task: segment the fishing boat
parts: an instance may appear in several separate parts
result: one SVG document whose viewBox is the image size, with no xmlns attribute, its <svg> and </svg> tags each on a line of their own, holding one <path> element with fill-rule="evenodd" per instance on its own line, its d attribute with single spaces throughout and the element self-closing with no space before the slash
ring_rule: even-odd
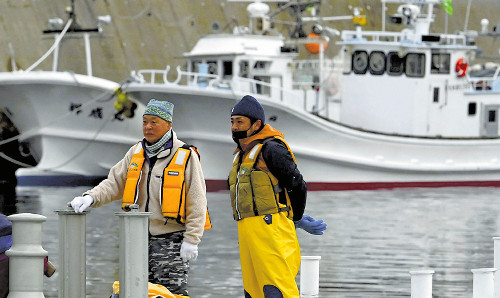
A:
<svg viewBox="0 0 500 298">
<path fill-rule="evenodd" d="M 53 25 L 43 33 L 56 39 L 50 50 L 28 69 L 0 73 L 0 110 L 6 115 L 20 134 L 0 141 L 0 144 L 17 141 L 23 144 L 24 154 L 30 155 L 36 160 L 36 166 L 32 167 L 25 164 L 18 164 L 23 167 L 16 171 L 18 186 L 94 184 L 107 175 L 109 170 L 142 135 L 142 131 L 135 114 L 143 115 L 144 105 L 131 102 L 122 92 L 118 83 L 93 76 L 91 56 L 89 43 L 91 38 L 99 37 L 102 32 L 102 23 L 110 21 L 109 17 L 100 18 L 97 28 L 82 29 L 76 22 L 73 2 L 73 9 L 68 11 L 69 15 L 66 24 L 60 19 L 53 19 L 48 23 Z M 85 54 L 87 66 L 87 74 L 78 74 L 68 70 L 58 71 L 58 57 L 60 42 L 64 39 L 78 39 L 85 40 Z M 53 52 L 53 70 L 36 70 L 37 66 Z M 1 156 L 8 159 L 8 153 Z"/>
<path fill-rule="evenodd" d="M 500 83 L 498 66 L 487 77 L 473 71 L 471 65 L 479 49 L 475 39 L 481 34 L 498 35 L 485 27 L 483 32 L 430 33 L 435 9 L 450 3 L 442 0 L 383 0 L 382 30 L 365 32 L 362 27 L 365 20 L 359 12 L 352 15 L 354 30 L 338 31 L 325 25 L 327 17 L 300 17 L 295 31 L 288 38 L 274 31 L 272 26 L 278 13 L 289 9 L 295 12 L 311 11 L 322 1 L 287 1 L 278 5 L 277 11 L 270 12 L 270 6 L 259 0 L 248 5 L 250 25 L 246 27 L 235 27 L 231 34 L 212 34 L 202 37 L 190 51 L 184 54 L 185 67 L 176 67 L 176 74 L 169 73 L 171 67 L 161 70 L 146 69 L 132 72 L 132 81 L 123 86 L 123 91 L 144 104 L 152 98 L 169 100 L 175 104 L 174 127 L 179 137 L 199 147 L 208 188 L 214 190 L 225 188 L 232 153 L 235 147 L 230 134 L 229 114 L 233 105 L 247 93 L 255 97 L 262 103 L 266 112 L 266 122 L 283 132 L 297 159 L 298 165 L 311 190 L 372 189 L 398 187 L 500 186 L 500 146 L 498 114 L 500 103 Z M 334 58 L 325 57 L 324 50 L 334 38 L 342 48 Z M 315 59 L 298 59 L 302 47 L 316 54 Z M 386 20 L 401 26 L 401 30 L 392 32 L 384 30 Z M 394 14 L 385 16 L 387 3 L 399 4 Z M 306 21 L 315 23 L 310 34 L 303 32 Z"/>
</svg>

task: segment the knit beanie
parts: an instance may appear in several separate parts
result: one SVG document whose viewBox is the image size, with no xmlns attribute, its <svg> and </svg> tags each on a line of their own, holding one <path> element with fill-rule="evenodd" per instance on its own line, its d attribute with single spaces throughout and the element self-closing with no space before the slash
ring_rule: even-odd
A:
<svg viewBox="0 0 500 298">
<path fill-rule="evenodd" d="M 244 116 L 257 120 L 261 120 L 263 126 L 265 123 L 265 115 L 264 110 L 260 103 L 253 97 L 249 95 L 245 95 L 233 108 L 231 114 L 231 116 L 235 115 L 239 115 Z"/>
<path fill-rule="evenodd" d="M 174 105 L 171 103 L 167 101 L 159 101 L 155 99 L 151 99 L 148 104 L 143 115 L 152 115 L 157 116 L 168 122 L 172 122 L 173 112 Z"/>
</svg>

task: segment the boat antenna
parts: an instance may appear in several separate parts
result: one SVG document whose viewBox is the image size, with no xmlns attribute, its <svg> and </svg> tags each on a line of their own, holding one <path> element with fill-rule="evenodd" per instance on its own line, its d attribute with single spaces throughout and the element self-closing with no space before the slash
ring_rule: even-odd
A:
<svg viewBox="0 0 500 298">
<path fill-rule="evenodd" d="M 52 67 L 53 71 L 57 71 L 58 65 L 58 54 L 61 40 L 63 39 L 66 33 L 73 33 L 72 36 L 79 38 L 83 38 L 85 43 L 85 53 L 87 68 L 87 75 L 92 76 L 92 65 L 90 47 L 90 38 L 91 34 L 94 36 L 102 36 L 102 24 L 108 24 L 112 21 L 109 15 L 97 17 L 97 26 L 93 28 L 81 28 L 76 22 L 75 5 L 75 1 L 71 0 L 71 6 L 67 7 L 66 11 L 68 14 L 68 19 L 63 29 L 63 19 L 57 18 L 49 19 L 49 29 L 43 30 L 43 34 L 48 34 L 56 36 L 55 41 L 51 48 L 34 64 L 25 71 L 29 71 L 33 69 L 37 66 L 49 55 L 54 52 L 53 66 Z"/>
<path fill-rule="evenodd" d="M 467 7 L 464 27 L 464 32 L 468 31 L 467 30 L 469 18 L 471 5 L 472 0 L 470 0 L 468 1 L 468 5 Z"/>
<path fill-rule="evenodd" d="M 269 14 L 269 16 L 271 19 L 275 16 L 286 10 L 288 10 L 295 19 L 295 26 L 292 33 L 289 34 L 293 38 L 302 38 L 307 36 L 303 29 L 303 24 L 302 16 L 303 12 L 314 8 L 318 12 L 321 4 L 321 0 L 311 0 L 306 2 L 302 2 L 302 0 L 298 0 L 296 1 L 292 1 L 285 3 L 277 3 L 278 8 L 277 10 Z"/>
</svg>

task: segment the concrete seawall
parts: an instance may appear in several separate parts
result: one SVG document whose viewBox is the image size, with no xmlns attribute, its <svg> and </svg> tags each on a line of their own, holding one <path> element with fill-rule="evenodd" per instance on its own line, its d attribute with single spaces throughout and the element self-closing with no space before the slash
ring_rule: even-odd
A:
<svg viewBox="0 0 500 298">
<path fill-rule="evenodd" d="M 214 32 L 230 32 L 235 25 L 248 25 L 246 8 L 248 2 L 230 2 L 219 0 L 143 0 L 76 0 L 75 9 L 77 23 L 83 28 L 96 27 L 96 16 L 109 15 L 113 18 L 110 25 L 104 25 L 104 37 L 92 39 L 93 75 L 120 82 L 130 75 L 130 71 L 145 68 L 164 68 L 169 64 L 173 66 L 183 65 L 182 54 L 192 48 L 200 36 Z M 59 17 L 65 21 L 68 17 L 64 9 L 72 3 L 68 0 L 1 0 L 0 5 L 0 71 L 10 71 L 14 61 L 19 68 L 26 69 L 48 50 L 54 41 L 53 37 L 43 36 L 42 31 L 48 28 L 48 19 Z M 381 5 L 379 0 L 361 0 L 353 1 L 334 0 L 322 2 L 321 16 L 347 15 L 352 13 L 352 6 L 364 7 L 368 22 L 364 29 L 369 30 L 380 28 Z M 72 70 L 77 73 L 85 73 L 85 54 L 83 48 L 83 39 L 64 40 L 61 48 L 59 64 L 59 70 Z M 480 30 L 480 20 L 487 17 L 490 21 L 490 29 L 500 21 L 500 0 L 474 0 L 469 19 L 468 30 Z M 468 0 L 453 1 L 454 14 L 448 18 L 448 33 L 464 29 L 464 22 Z M 499 40 L 484 40 L 482 36 L 478 41 L 485 54 L 498 56 Z M 436 21 L 433 32 L 444 30 L 445 12 L 438 7 L 435 11 Z M 353 28 L 351 21 L 342 21 L 328 24 L 340 30 Z M 53 64 L 50 57 L 36 69 L 50 70 Z M 286 33 L 289 28 L 277 23 L 276 30 Z M 286 11 L 279 16 L 284 20 L 292 20 Z M 338 48 L 332 45 L 328 49 L 331 56 Z M 307 24 L 304 29 L 308 33 L 311 27 Z M 270 3 L 271 9 L 276 7 L 276 3 Z M 396 11 L 394 6 L 389 13 Z M 397 28 L 388 26 L 388 30 Z"/>
</svg>

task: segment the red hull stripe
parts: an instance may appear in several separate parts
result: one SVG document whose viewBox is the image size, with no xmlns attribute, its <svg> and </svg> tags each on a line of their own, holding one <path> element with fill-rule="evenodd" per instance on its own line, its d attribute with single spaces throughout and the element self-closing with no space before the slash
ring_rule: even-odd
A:
<svg viewBox="0 0 500 298">
<path fill-rule="evenodd" d="M 404 188 L 428 188 L 451 187 L 500 187 L 500 181 L 422 181 L 420 182 L 307 182 L 309 192 L 310 191 L 333 191 L 356 190 L 372 190 L 381 189 Z M 228 185 L 226 180 L 206 180 L 207 190 L 209 192 L 214 192 L 228 190 Z"/>
</svg>

